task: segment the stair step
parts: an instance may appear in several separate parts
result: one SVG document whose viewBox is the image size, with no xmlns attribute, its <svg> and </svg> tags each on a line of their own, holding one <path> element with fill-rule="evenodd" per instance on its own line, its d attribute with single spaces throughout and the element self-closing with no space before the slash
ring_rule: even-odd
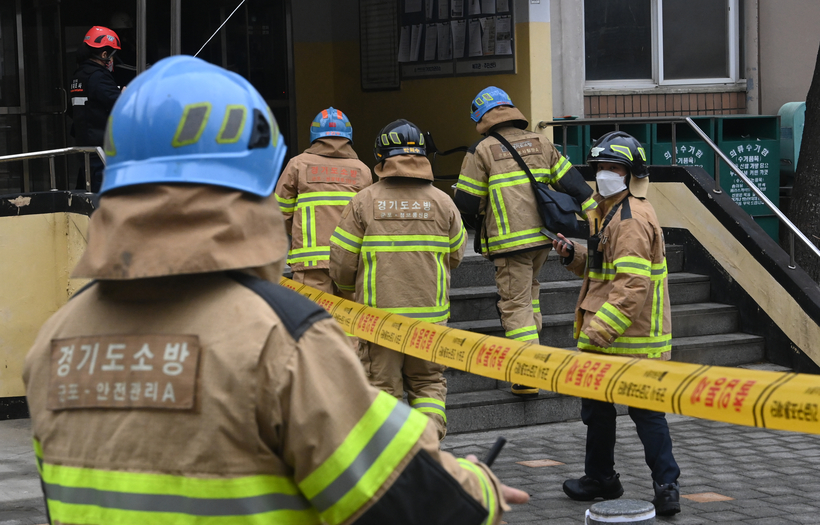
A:
<svg viewBox="0 0 820 525">
<path fill-rule="evenodd" d="M 687 337 L 738 331 L 738 312 L 734 306 L 708 302 L 672 306 L 672 329 L 673 337 Z M 557 347 L 569 347 L 575 344 L 573 333 L 574 313 L 546 315 L 542 316 L 543 328 L 539 336 L 540 344 Z M 483 319 L 449 322 L 447 326 L 453 328 L 497 336 L 504 337 L 504 331 L 501 325 L 500 318 Z"/>
<path fill-rule="evenodd" d="M 448 433 L 455 433 L 516 427 L 579 419 L 581 403 L 579 398 L 543 391 L 535 399 L 523 399 L 511 394 L 508 388 L 504 391 L 500 388 L 486 391 L 448 394 L 447 403 Z"/>
<path fill-rule="evenodd" d="M 472 243 L 467 248 L 467 252 L 460 265 L 451 271 L 451 289 L 479 286 L 489 286 L 495 284 L 494 277 L 495 269 L 492 262 L 478 254 L 472 253 Z M 542 268 L 539 274 L 538 279 L 540 283 L 578 279 L 574 275 L 566 270 L 560 262 L 559 257 L 555 251 L 551 250 L 547 261 Z M 679 245 L 667 245 L 667 267 L 670 274 L 683 271 L 684 261 L 683 247 Z"/>
<path fill-rule="evenodd" d="M 673 338 L 672 360 L 676 361 L 709 365 L 714 366 L 737 366 L 763 360 L 765 359 L 765 337 L 739 332 L 729 333 Z"/>
<path fill-rule="evenodd" d="M 453 288 L 450 293 L 451 309 L 450 321 L 454 322 L 484 319 L 494 319 L 498 317 L 496 303 L 498 299 L 496 285 L 476 286 L 465 288 Z M 582 281 L 579 279 L 541 283 L 540 303 L 542 314 L 548 315 L 574 312 Z M 708 276 L 684 272 L 669 274 L 669 285 L 670 300 L 673 305 L 710 301 L 710 281 Z"/>
</svg>

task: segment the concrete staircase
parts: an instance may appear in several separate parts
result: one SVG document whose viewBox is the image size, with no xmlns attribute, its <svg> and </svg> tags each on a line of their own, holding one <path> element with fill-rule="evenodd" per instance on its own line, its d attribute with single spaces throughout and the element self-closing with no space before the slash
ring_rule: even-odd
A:
<svg viewBox="0 0 820 525">
<path fill-rule="evenodd" d="M 738 332 L 739 316 L 735 306 L 712 302 L 709 277 L 685 272 L 683 248 L 669 245 L 667 249 L 670 300 L 672 307 L 672 360 L 722 366 L 736 366 L 763 360 L 765 355 L 764 338 Z M 523 400 L 509 393 L 509 383 L 485 378 L 456 370 L 448 370 L 447 416 L 449 433 L 514 427 L 576 419 L 580 418 L 580 399 L 541 390 L 538 398 Z M 504 333 L 495 306 L 497 300 L 492 263 L 475 254 L 469 254 L 452 274 L 450 327 L 503 337 Z M 562 348 L 576 348 L 573 336 L 574 308 L 583 282 L 561 266 L 557 254 L 552 251 L 540 274 L 541 290 L 540 302 L 544 327 L 539 337 L 542 344 Z"/>
</svg>

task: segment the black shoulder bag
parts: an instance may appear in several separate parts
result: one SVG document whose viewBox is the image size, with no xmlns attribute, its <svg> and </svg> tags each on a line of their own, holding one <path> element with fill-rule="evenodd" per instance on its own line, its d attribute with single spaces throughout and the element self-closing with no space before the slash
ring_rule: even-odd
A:
<svg viewBox="0 0 820 525">
<path fill-rule="evenodd" d="M 554 240 L 558 239 L 555 233 L 561 233 L 568 237 L 587 237 L 588 233 L 581 232 L 580 222 L 576 216 L 582 210 L 576 199 L 565 193 L 555 191 L 549 188 L 548 184 L 537 181 L 532 174 L 530 169 L 520 155 L 504 137 L 494 131 L 490 135 L 498 140 L 510 153 L 530 179 L 540 216 L 545 227 L 541 233 Z"/>
</svg>

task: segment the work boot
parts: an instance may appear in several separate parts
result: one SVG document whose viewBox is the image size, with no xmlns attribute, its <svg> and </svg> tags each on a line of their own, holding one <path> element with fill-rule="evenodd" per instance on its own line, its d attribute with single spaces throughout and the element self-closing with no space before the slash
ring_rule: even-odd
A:
<svg viewBox="0 0 820 525">
<path fill-rule="evenodd" d="M 680 512 L 680 492 L 678 482 L 661 485 L 653 481 L 655 496 L 652 502 L 655 507 L 656 514 L 662 516 L 669 516 Z"/>
<path fill-rule="evenodd" d="M 609 478 L 600 480 L 592 478 L 586 475 L 579 479 L 573 479 L 565 481 L 563 485 L 564 492 L 572 499 L 578 501 L 589 501 L 599 498 L 607 500 L 616 499 L 622 496 L 624 491 L 617 473 Z"/>
<path fill-rule="evenodd" d="M 539 388 L 531 387 L 519 384 L 512 384 L 511 389 L 511 393 L 517 396 L 524 398 L 533 398 L 538 396 Z"/>
</svg>

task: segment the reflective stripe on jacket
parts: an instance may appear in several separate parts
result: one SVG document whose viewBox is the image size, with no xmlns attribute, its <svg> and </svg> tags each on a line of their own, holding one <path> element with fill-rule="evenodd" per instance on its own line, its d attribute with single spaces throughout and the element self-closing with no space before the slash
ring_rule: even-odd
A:
<svg viewBox="0 0 820 525">
<path fill-rule="evenodd" d="M 372 183 L 371 170 L 359 160 L 347 139 L 330 137 L 317 139 L 304 153 L 291 159 L 281 176 L 275 191 L 277 200 L 286 219 L 286 227 L 292 238 L 287 261 L 293 271 L 312 269 L 325 269 L 329 267 L 329 239 L 339 221 L 342 209 L 354 195 Z"/>
<path fill-rule="evenodd" d="M 450 270 L 459 264 L 464 254 L 466 235 L 459 213 L 449 196 L 425 180 L 405 178 L 383 178 L 382 180 L 358 194 L 344 211 L 341 221 L 331 239 L 331 276 L 341 289 L 356 289 L 356 301 L 395 313 L 432 322 L 440 322 L 449 318 L 449 298 Z"/>
<path fill-rule="evenodd" d="M 464 159 L 456 188 L 455 201 L 465 213 L 483 214 L 483 232 L 479 232 L 482 254 L 494 256 L 550 245 L 551 241 L 540 232 L 543 227 L 529 178 L 509 152 L 493 137 L 487 136 L 469 149 Z M 582 212 L 585 213 L 596 206 L 590 190 L 581 176 L 543 135 L 507 126 L 496 130 L 516 148 L 536 180 L 552 185 L 560 191 L 581 195 Z M 561 183 L 565 176 L 573 179 L 566 189 Z"/>
<path fill-rule="evenodd" d="M 599 250 L 603 252 L 602 269 L 590 270 L 587 248 L 576 244 L 574 256 L 567 268 L 585 279 L 576 309 L 575 334 L 580 349 L 607 353 L 669 359 L 671 348 L 671 318 L 664 236 L 652 206 L 648 201 L 632 197 L 625 191 L 602 202 L 590 215 L 590 222 L 601 224 L 613 206 L 627 198 L 600 234 Z M 597 341 L 599 337 L 612 342 L 607 346 L 595 345 L 591 339 L 591 334 Z"/>
</svg>

